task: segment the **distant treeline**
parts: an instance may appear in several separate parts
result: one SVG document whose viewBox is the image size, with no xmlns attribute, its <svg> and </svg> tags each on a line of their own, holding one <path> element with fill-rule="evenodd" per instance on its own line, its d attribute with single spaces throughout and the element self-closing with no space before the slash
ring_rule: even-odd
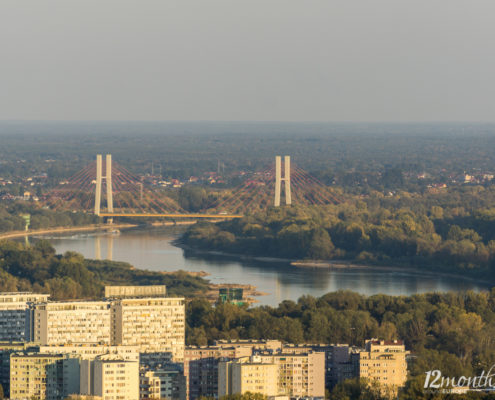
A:
<svg viewBox="0 0 495 400">
<path fill-rule="evenodd" d="M 30 229 L 41 229 L 59 227 L 66 227 L 90 225 L 99 222 L 99 218 L 94 215 L 80 212 L 62 211 L 58 211 L 42 208 L 39 204 L 27 202 L 15 202 L 11 203 L 0 204 L 0 232 L 7 232 L 11 231 L 24 230 L 25 226 L 25 221 L 22 215 L 30 214 Z"/>
<path fill-rule="evenodd" d="M 258 256 L 271 256 L 296 259 L 348 260 L 364 264 L 380 264 L 414 266 L 428 271 L 459 272 L 491 280 L 495 280 L 495 189 L 477 186 L 446 190 L 424 194 L 400 192 L 393 196 L 385 196 L 378 192 L 373 192 L 368 196 L 349 196 L 348 201 L 338 205 L 304 207 L 300 206 L 272 208 L 262 213 L 216 224 L 208 223 L 199 223 L 191 227 L 181 239 L 188 245 L 197 248 Z"/>
<path fill-rule="evenodd" d="M 451 175 L 474 172 L 485 173 L 495 171 L 495 124 L 397 124 L 307 123 L 281 123 L 203 122 L 199 123 L 163 122 L 135 123 L 89 122 L 85 123 L 55 122 L 0 122 L 1 147 L 0 152 L 1 168 L 0 177 L 17 178 L 47 173 L 46 183 L 52 186 L 75 173 L 94 160 L 97 153 L 112 153 L 115 161 L 137 174 L 160 174 L 165 178 L 187 178 L 218 170 L 229 178 L 234 172 L 264 170 L 272 163 L 276 154 L 291 155 L 294 163 L 318 176 L 325 183 L 337 185 L 364 193 L 370 190 L 395 190 L 422 191 L 430 182 L 447 181 Z M 418 180 L 418 175 L 425 172 L 427 176 Z M 7 186 L 0 191 L 11 189 Z"/>
</svg>

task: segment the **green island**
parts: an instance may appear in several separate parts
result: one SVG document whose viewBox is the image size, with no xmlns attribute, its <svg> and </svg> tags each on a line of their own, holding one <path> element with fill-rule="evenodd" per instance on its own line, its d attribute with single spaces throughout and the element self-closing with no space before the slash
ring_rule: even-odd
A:
<svg viewBox="0 0 495 400">
<path fill-rule="evenodd" d="M 330 260 L 367 265 L 382 265 L 400 268 L 412 267 L 427 272 L 454 273 L 491 282 L 495 277 L 495 192 L 494 187 L 467 186 L 419 193 L 401 191 L 388 195 L 373 191 L 368 195 L 345 195 L 346 201 L 337 205 L 313 206 L 298 206 L 275 208 L 239 219 L 216 223 L 199 223 L 190 227 L 182 239 L 182 243 L 194 249 L 211 250 L 252 256 L 277 257 L 294 260 Z"/>
</svg>

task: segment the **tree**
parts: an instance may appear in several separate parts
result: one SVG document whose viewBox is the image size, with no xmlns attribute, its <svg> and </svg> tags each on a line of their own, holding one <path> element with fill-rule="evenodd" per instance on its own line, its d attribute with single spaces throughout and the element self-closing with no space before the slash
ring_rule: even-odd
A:
<svg viewBox="0 0 495 400">
<path fill-rule="evenodd" d="M 196 212 L 204 207 L 208 197 L 205 189 L 201 187 L 197 186 L 183 186 L 179 191 L 179 203 L 181 207 L 188 211 Z"/>
<path fill-rule="evenodd" d="M 323 229 L 317 229 L 313 234 L 307 252 L 307 256 L 313 259 L 329 259 L 332 255 L 333 249 L 334 251 L 334 246 L 327 231 Z"/>
</svg>

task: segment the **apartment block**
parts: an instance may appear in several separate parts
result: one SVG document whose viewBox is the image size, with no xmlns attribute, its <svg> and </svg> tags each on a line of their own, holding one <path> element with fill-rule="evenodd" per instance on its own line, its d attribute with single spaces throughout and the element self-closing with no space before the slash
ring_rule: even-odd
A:
<svg viewBox="0 0 495 400">
<path fill-rule="evenodd" d="M 119 299 L 112 301 L 111 309 L 112 317 L 112 343 L 116 345 L 123 345 L 138 346 L 141 352 L 170 352 L 174 362 L 182 362 L 184 358 L 185 330 L 185 298 L 174 298 L 158 297 L 156 298 L 131 298 Z"/>
<path fill-rule="evenodd" d="M 231 361 L 220 361 L 218 368 L 218 397 L 235 394 L 242 394 L 248 392 L 255 393 L 259 393 L 265 396 L 275 396 L 279 394 L 279 389 L 278 385 L 279 379 L 279 367 L 276 363 L 271 363 L 256 361 L 249 357 L 243 358 Z"/>
<path fill-rule="evenodd" d="M 184 354 L 184 375 L 186 379 L 187 387 L 187 395 L 189 399 L 197 399 L 201 397 L 216 397 L 218 392 L 218 367 L 220 359 L 234 359 L 251 356 L 254 351 L 274 351 L 278 350 L 282 347 L 282 343 L 277 340 L 238 340 L 234 341 L 220 340 L 214 342 L 214 346 L 192 346 L 186 347 Z"/>
<path fill-rule="evenodd" d="M 33 340 L 42 345 L 62 345 L 72 343 L 88 343 L 111 344 L 111 333 L 110 306 L 108 302 L 102 301 L 68 301 L 66 302 L 46 302 L 33 305 L 31 312 L 33 321 Z"/>
<path fill-rule="evenodd" d="M 0 345 L 0 383 L 3 389 L 5 398 L 9 398 L 10 394 L 10 358 L 13 353 L 26 351 L 31 344 L 24 342 L 2 342 Z"/>
<path fill-rule="evenodd" d="M 29 304 L 48 301 L 49 295 L 45 294 L 37 294 L 29 292 L 16 292 L 12 293 L 4 292 L 0 294 L 0 341 L 30 341 L 29 335 L 30 329 L 28 315 Z"/>
<path fill-rule="evenodd" d="M 87 380 L 92 382 L 91 389 L 91 393 L 80 393 L 82 394 L 98 396 L 103 400 L 139 400 L 139 363 L 136 361 L 128 361 L 114 355 L 104 355 L 98 357 L 93 361 L 81 365 L 81 381 Z"/>
<path fill-rule="evenodd" d="M 364 378 L 372 382 L 377 382 L 381 385 L 383 393 L 392 397 L 396 396 L 399 388 L 404 386 L 407 379 L 407 368 L 406 357 L 409 353 L 405 348 L 403 342 L 398 340 L 390 341 L 377 340 L 373 339 L 366 341 L 365 350 L 358 353 L 358 372 L 360 378 Z"/>
<path fill-rule="evenodd" d="M 249 392 L 261 393 L 267 396 L 308 397 L 317 398 L 325 398 L 325 354 L 321 352 L 295 353 L 279 353 L 265 352 L 250 357 L 246 357 L 234 360 L 221 360 L 218 369 L 218 396 Z"/>
<path fill-rule="evenodd" d="M 58 354 L 25 353 L 11 354 L 10 367 L 10 399 L 14 400 L 35 399 L 59 400 L 70 394 L 78 391 L 79 386 L 79 363 L 63 355 Z"/>
<path fill-rule="evenodd" d="M 278 364 L 279 376 L 278 386 L 280 395 L 285 395 L 291 397 L 303 397 L 324 398 L 325 394 L 325 353 L 321 352 L 309 352 L 296 354 L 289 353 L 267 354 L 262 354 L 251 357 L 256 361 L 258 360 L 264 363 Z"/>
<path fill-rule="evenodd" d="M 355 378 L 358 376 L 355 366 L 351 358 L 351 353 L 357 350 L 356 349 L 346 344 L 302 344 L 296 345 L 284 343 L 282 353 L 296 353 L 321 352 L 325 353 L 325 386 L 328 388 L 332 388 L 338 383 L 344 380 Z"/>
<path fill-rule="evenodd" d="M 167 368 L 162 369 L 150 370 L 142 369 L 140 376 L 140 399 L 161 399 L 186 400 L 186 386 L 185 377 L 179 369 Z"/>
</svg>

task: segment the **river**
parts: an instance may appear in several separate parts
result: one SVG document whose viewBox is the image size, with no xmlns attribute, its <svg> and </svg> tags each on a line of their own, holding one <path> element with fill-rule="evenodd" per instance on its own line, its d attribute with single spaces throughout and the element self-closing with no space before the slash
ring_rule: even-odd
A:
<svg viewBox="0 0 495 400">
<path fill-rule="evenodd" d="M 341 289 L 349 289 L 367 295 L 380 293 L 392 295 L 408 295 L 422 292 L 437 291 L 484 290 L 490 287 L 481 283 L 448 276 L 426 275 L 414 272 L 388 271 L 370 268 L 336 269 L 313 269 L 292 267 L 288 262 L 270 262 L 193 252 L 178 247 L 173 244 L 184 228 L 164 227 L 162 228 L 137 228 L 124 230 L 119 234 L 115 234 L 99 232 L 67 234 L 35 237 L 29 240 L 35 240 L 40 238 L 49 239 L 59 254 L 68 251 L 76 251 L 88 258 L 107 258 L 116 261 L 125 261 L 139 268 L 157 271 L 172 271 L 181 269 L 188 271 L 203 271 L 209 274 L 208 278 L 214 283 L 234 283 L 251 284 L 266 295 L 257 298 L 260 304 L 273 306 L 286 299 L 295 300 L 305 294 L 316 296 Z"/>
</svg>

